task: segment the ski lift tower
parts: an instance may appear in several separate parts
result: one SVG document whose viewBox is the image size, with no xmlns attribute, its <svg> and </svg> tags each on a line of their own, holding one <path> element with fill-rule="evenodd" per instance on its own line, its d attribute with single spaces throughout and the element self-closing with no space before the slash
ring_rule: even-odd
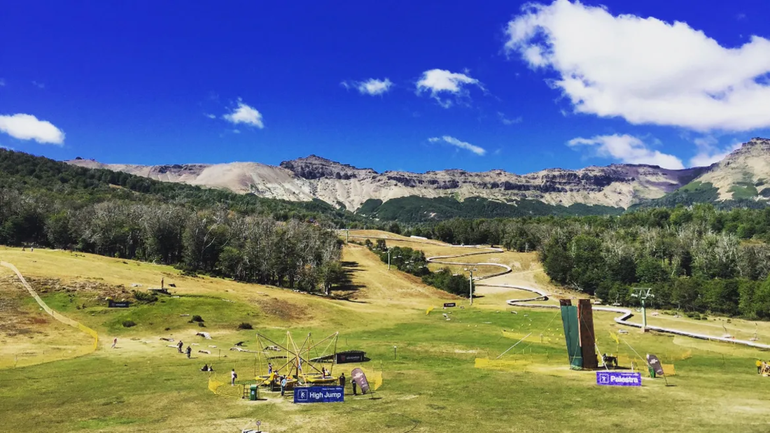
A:
<svg viewBox="0 0 770 433">
<path fill-rule="evenodd" d="M 645 303 L 646 300 L 651 297 L 654 298 L 654 294 L 651 293 L 651 288 L 634 288 L 631 296 L 634 297 L 639 298 L 641 303 L 643 323 L 642 328 L 642 332 L 646 332 L 647 327 L 647 323 Z"/>
</svg>

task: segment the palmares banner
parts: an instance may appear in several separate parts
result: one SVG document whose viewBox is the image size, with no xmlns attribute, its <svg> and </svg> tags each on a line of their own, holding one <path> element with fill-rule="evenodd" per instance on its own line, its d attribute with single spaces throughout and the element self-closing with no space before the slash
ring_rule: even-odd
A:
<svg viewBox="0 0 770 433">
<path fill-rule="evenodd" d="M 344 388 L 340 386 L 313 386 L 309 387 L 302 387 L 294 388 L 294 403 L 323 403 L 344 402 Z"/>
<path fill-rule="evenodd" d="M 641 386 L 641 373 L 604 371 L 596 371 L 596 379 L 597 385 L 608 386 Z"/>
</svg>

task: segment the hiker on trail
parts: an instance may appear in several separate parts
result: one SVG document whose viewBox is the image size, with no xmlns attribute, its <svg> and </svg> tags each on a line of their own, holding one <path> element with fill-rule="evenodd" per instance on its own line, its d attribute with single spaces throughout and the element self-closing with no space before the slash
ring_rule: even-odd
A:
<svg viewBox="0 0 770 433">
<path fill-rule="evenodd" d="M 235 384 L 236 378 L 237 380 L 237 375 L 234 369 L 232 369 L 231 374 L 231 386 L 234 386 Z"/>
<path fill-rule="evenodd" d="M 344 373 L 342 373 L 339 378 L 339 384 L 343 389 L 343 394 L 346 383 L 346 379 Z"/>
<path fill-rule="evenodd" d="M 182 349 L 183 347 L 183 342 L 180 340 L 177 345 L 178 349 L 179 354 L 180 353 L 183 353 Z"/>
<path fill-rule="evenodd" d="M 354 395 L 357 395 L 357 385 L 355 381 L 355 379 L 351 379 L 351 382 Z"/>
<path fill-rule="evenodd" d="M 186 354 L 188 359 L 190 359 L 191 355 L 191 352 L 192 350 L 190 346 L 188 346 L 186 350 Z"/>
<path fill-rule="evenodd" d="M 116 348 L 117 341 L 117 337 L 116 339 L 115 337 L 111 346 L 112 349 Z"/>
<path fill-rule="evenodd" d="M 280 381 L 281 389 L 281 396 L 284 396 L 285 390 L 287 384 L 287 380 L 286 376 L 283 376 L 281 382 Z"/>
</svg>

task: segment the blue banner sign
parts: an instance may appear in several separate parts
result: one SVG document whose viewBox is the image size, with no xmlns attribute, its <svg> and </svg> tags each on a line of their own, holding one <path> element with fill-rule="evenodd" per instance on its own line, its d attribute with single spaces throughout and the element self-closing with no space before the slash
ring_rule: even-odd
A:
<svg viewBox="0 0 770 433">
<path fill-rule="evenodd" d="M 309 387 L 302 387 L 294 388 L 294 403 L 321 403 L 344 402 L 344 388 L 340 386 L 313 386 Z"/>
<path fill-rule="evenodd" d="M 596 371 L 596 377 L 597 385 L 610 386 L 640 386 L 642 385 L 640 373 L 619 372 L 603 371 Z"/>
</svg>

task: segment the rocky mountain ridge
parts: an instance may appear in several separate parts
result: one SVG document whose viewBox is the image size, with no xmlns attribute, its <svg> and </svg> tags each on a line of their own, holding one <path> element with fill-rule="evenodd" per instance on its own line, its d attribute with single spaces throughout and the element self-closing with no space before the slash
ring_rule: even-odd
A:
<svg viewBox="0 0 770 433">
<path fill-rule="evenodd" d="M 510 203 L 523 199 L 538 200 L 548 204 L 568 206 L 574 204 L 599 205 L 625 208 L 645 200 L 659 198 L 695 180 L 713 183 L 720 191 L 720 198 L 728 199 L 735 182 L 760 182 L 763 176 L 770 180 L 770 140 L 756 138 L 745 144 L 719 163 L 708 167 L 672 170 L 649 165 L 615 164 L 604 167 L 592 166 L 577 170 L 551 169 L 520 175 L 497 169 L 484 172 L 471 172 L 455 169 L 417 173 L 398 171 L 378 172 L 369 168 L 359 168 L 313 155 L 284 162 L 277 166 L 251 162 L 238 162 L 223 164 L 181 164 L 150 166 L 113 164 L 104 164 L 91 160 L 78 159 L 66 162 L 74 165 L 125 172 L 158 180 L 227 189 L 240 193 L 252 193 L 263 197 L 300 201 L 319 199 L 336 206 L 343 205 L 349 210 L 356 210 L 368 199 L 388 200 L 408 196 L 432 198 L 449 196 L 461 200 L 472 196 Z"/>
</svg>

